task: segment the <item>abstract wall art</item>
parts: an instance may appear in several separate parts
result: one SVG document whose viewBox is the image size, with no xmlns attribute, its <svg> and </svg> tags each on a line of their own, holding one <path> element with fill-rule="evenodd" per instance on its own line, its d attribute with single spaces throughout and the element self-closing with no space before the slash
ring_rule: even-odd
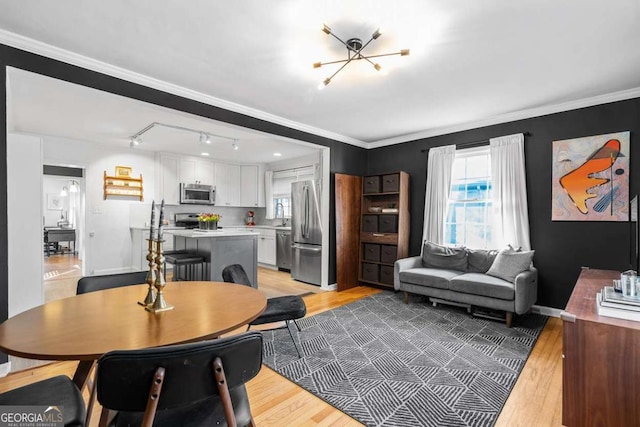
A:
<svg viewBox="0 0 640 427">
<path fill-rule="evenodd" d="M 552 190 L 552 221 L 629 221 L 629 162 L 630 132 L 619 132 L 609 134 L 564 140 L 553 141 Z"/>
</svg>

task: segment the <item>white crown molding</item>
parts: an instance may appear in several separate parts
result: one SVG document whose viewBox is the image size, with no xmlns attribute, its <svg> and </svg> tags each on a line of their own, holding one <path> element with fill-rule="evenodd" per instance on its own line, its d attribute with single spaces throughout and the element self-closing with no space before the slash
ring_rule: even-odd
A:
<svg viewBox="0 0 640 427">
<path fill-rule="evenodd" d="M 4 30 L 0 29 L 0 43 L 16 48 L 47 57 L 114 77 L 210 105 L 301 131 L 367 149 L 368 144 L 363 141 L 297 122 L 259 110 L 228 101 L 141 74 L 97 60 L 23 36 Z"/>
<path fill-rule="evenodd" d="M 485 119 L 447 127 L 437 128 L 415 133 L 371 142 L 367 145 L 369 149 L 376 148 L 432 137 L 504 123 L 526 119 L 603 104 L 635 98 L 640 97 L 640 88 L 635 88 L 563 103 L 559 104 L 529 109 L 511 113 L 504 114 Z"/>
<path fill-rule="evenodd" d="M 377 141 L 367 142 L 297 122 L 259 110 L 221 99 L 122 68 L 75 53 L 26 37 L 0 29 L 0 43 L 114 77 L 224 109 L 308 133 L 367 149 L 371 149 L 488 126 L 536 117 L 613 102 L 640 97 L 640 87 L 554 105 L 529 109 L 456 125 L 432 129 Z"/>
</svg>

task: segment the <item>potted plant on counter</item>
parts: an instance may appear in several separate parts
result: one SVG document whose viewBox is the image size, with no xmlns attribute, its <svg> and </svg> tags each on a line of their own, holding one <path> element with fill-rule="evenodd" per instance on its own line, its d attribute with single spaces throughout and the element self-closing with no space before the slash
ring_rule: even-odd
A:
<svg viewBox="0 0 640 427">
<path fill-rule="evenodd" d="M 222 216 L 216 213 L 202 213 L 198 215 L 199 227 L 200 229 L 211 230 L 217 230 L 218 226 L 218 222 Z"/>
</svg>

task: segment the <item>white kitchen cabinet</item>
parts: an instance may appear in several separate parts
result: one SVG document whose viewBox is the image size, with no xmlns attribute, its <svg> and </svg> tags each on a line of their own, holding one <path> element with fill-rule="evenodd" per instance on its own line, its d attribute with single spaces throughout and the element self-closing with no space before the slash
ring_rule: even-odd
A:
<svg viewBox="0 0 640 427">
<path fill-rule="evenodd" d="M 258 186 L 258 165 L 242 165 L 240 168 L 241 175 L 240 184 L 240 206 L 245 207 L 258 207 L 259 205 L 258 199 L 259 195 Z"/>
<path fill-rule="evenodd" d="M 275 230 L 271 229 L 255 229 L 260 235 L 258 238 L 258 263 L 269 266 L 276 266 L 276 249 Z"/>
<path fill-rule="evenodd" d="M 156 186 L 156 200 L 165 200 L 165 204 L 171 205 L 175 205 L 179 204 L 179 164 L 180 160 L 179 156 L 163 153 L 159 153 L 156 158 L 157 170 L 156 174 L 159 185 Z"/>
<path fill-rule="evenodd" d="M 185 157 L 180 157 L 179 175 L 181 183 L 196 183 L 206 185 L 214 185 L 214 163 L 210 161 L 193 157 Z"/>
<path fill-rule="evenodd" d="M 220 163 L 215 163 L 215 170 L 216 202 L 216 206 L 241 206 L 240 202 L 241 170 L 239 165 Z"/>
</svg>

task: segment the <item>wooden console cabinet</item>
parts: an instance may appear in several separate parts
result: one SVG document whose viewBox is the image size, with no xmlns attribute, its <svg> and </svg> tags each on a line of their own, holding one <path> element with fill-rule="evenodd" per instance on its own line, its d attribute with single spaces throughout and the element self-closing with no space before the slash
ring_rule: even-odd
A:
<svg viewBox="0 0 640 427">
<path fill-rule="evenodd" d="M 579 277 L 565 310 L 561 315 L 563 322 L 563 423 L 566 427 L 612 426 L 640 426 L 640 322 L 631 321 L 597 315 L 596 294 L 606 285 L 610 286 L 612 279 L 621 277 L 619 272 L 607 270 L 583 269 Z"/>
</svg>

